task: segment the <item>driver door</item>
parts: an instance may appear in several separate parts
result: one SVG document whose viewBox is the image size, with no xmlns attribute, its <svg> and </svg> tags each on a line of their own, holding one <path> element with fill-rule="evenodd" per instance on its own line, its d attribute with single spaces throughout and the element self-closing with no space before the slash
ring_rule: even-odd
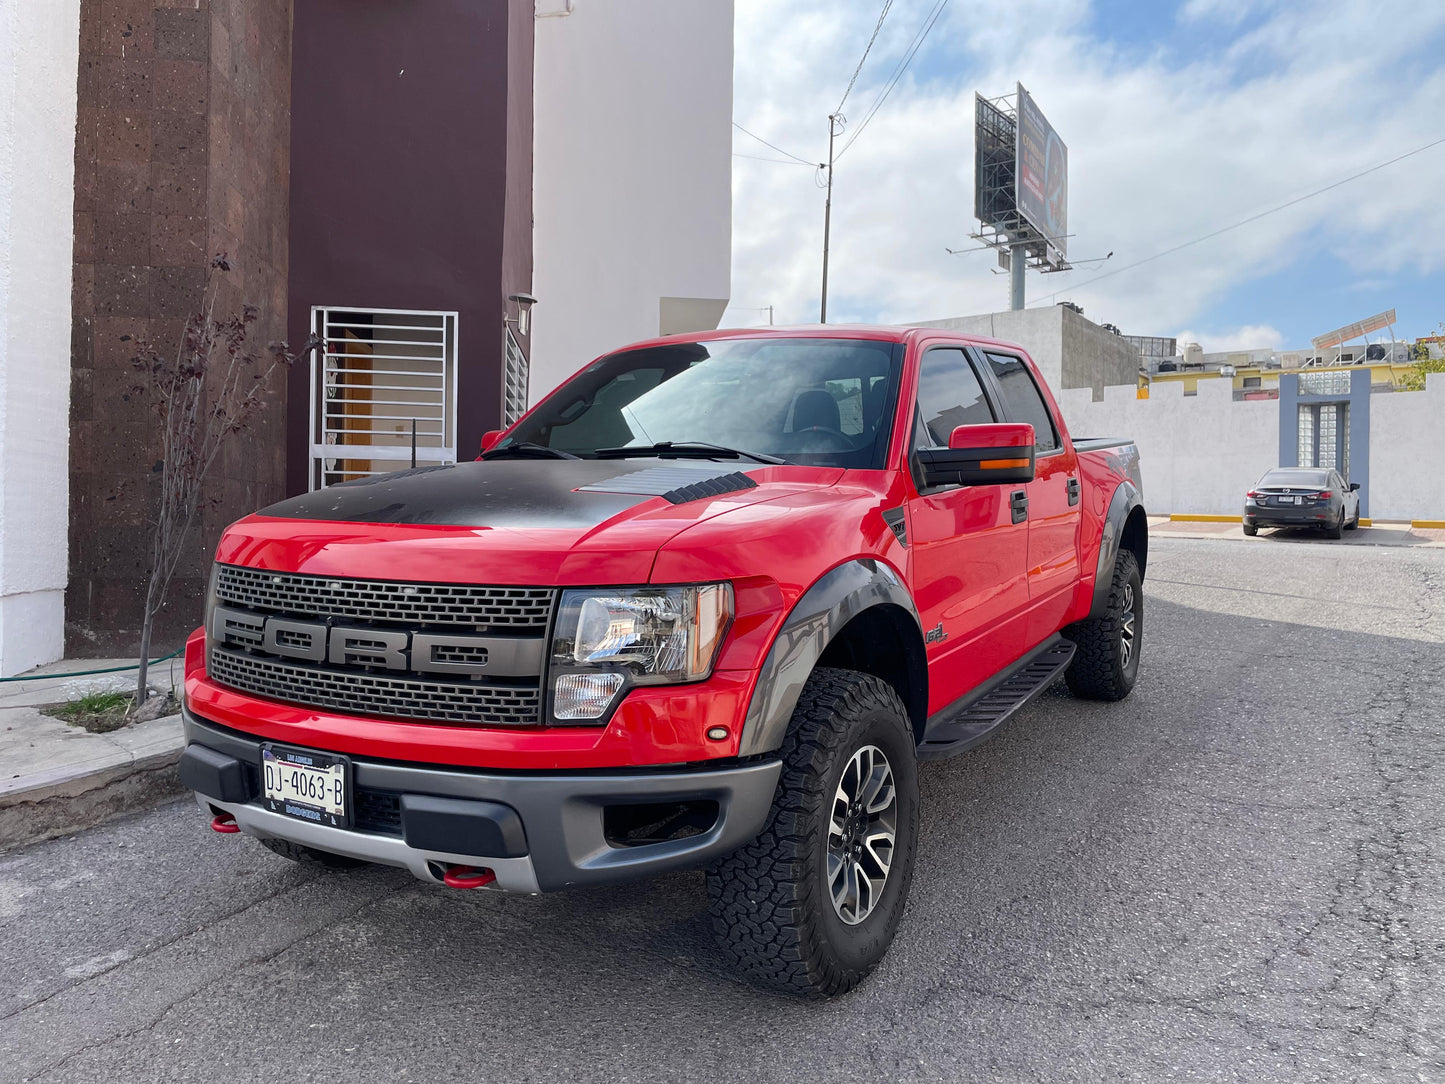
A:
<svg viewBox="0 0 1445 1084">
<path fill-rule="evenodd" d="M 918 487 L 920 475 L 914 463 L 914 493 L 907 506 L 914 597 L 923 622 L 930 674 L 929 713 L 940 710 L 1017 658 L 1023 651 L 1022 620 L 1028 609 L 1027 556 L 1029 523 L 1015 512 L 1012 492 L 1023 487 L 1004 485 Z M 929 348 L 921 358 L 912 447 L 946 447 L 954 426 L 997 422 L 999 414 L 970 358 L 962 347 Z"/>
</svg>

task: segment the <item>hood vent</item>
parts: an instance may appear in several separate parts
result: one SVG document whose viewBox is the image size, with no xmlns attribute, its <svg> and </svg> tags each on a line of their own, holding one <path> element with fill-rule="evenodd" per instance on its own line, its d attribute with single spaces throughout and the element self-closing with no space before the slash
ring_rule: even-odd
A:
<svg viewBox="0 0 1445 1084">
<path fill-rule="evenodd" d="M 680 464 L 654 467 L 577 487 L 577 492 L 601 492 L 638 495 L 661 496 L 674 505 L 754 488 L 758 484 L 746 474 L 736 471 L 720 473 L 714 465 Z"/>
</svg>

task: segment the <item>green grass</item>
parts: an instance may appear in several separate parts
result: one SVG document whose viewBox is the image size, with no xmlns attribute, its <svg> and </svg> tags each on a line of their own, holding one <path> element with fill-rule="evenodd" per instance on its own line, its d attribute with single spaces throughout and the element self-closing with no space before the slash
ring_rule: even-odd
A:
<svg viewBox="0 0 1445 1084">
<path fill-rule="evenodd" d="M 89 693 L 67 702 L 53 705 L 41 710 L 44 714 L 60 719 L 94 733 L 102 733 L 118 729 L 126 724 L 128 711 L 132 702 L 132 695 L 113 691 L 102 691 Z"/>
</svg>

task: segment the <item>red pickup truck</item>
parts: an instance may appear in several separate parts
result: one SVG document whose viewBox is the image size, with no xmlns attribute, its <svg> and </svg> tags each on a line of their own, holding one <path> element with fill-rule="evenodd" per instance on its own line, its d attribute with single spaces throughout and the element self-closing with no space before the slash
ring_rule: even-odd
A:
<svg viewBox="0 0 1445 1084">
<path fill-rule="evenodd" d="M 219 832 L 246 832 L 285 857 L 336 867 L 367 862 L 403 867 L 431 883 L 539 892 L 702 866 L 717 934 L 746 975 L 782 990 L 823 997 L 852 988 L 885 954 L 902 915 L 918 844 L 918 762 L 973 748 L 1061 674 L 1076 696 L 1114 701 L 1130 693 L 1139 667 L 1147 530 L 1133 444 L 1072 439 L 1033 363 L 1020 347 L 929 329 L 828 326 L 711 333 L 646 341 L 596 359 L 503 433 L 487 433 L 479 461 L 358 479 L 280 502 L 227 528 L 218 547 L 204 626 L 186 644 L 183 778 Z"/>
</svg>

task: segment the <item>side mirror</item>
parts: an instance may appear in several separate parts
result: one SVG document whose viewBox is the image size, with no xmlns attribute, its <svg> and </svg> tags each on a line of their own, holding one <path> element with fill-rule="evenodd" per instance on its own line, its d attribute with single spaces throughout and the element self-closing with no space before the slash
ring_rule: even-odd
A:
<svg viewBox="0 0 1445 1084">
<path fill-rule="evenodd" d="M 1348 484 L 1351 491 L 1359 491 L 1361 488 L 1361 483 L 1353 482 Z"/>
<path fill-rule="evenodd" d="M 506 430 L 497 429 L 485 432 L 481 438 L 480 447 L 481 452 L 485 453 L 493 448 Z"/>
<path fill-rule="evenodd" d="M 961 426 L 952 430 L 947 449 L 921 449 L 917 452 L 925 486 L 1015 484 L 1031 482 L 1035 476 L 1035 433 L 1032 425 L 1018 422 Z"/>
</svg>

